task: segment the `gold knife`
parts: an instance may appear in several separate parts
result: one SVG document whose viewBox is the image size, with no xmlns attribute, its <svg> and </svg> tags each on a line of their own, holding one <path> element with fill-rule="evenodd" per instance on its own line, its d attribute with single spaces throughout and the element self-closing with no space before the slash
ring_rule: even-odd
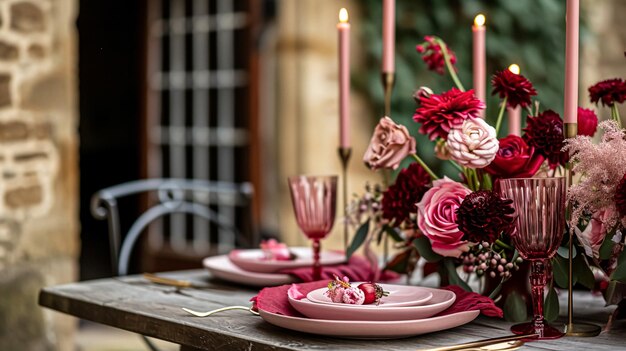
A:
<svg viewBox="0 0 626 351">
<path fill-rule="evenodd" d="M 192 282 L 188 281 L 178 280 L 159 276 L 149 273 L 143 273 L 143 277 L 148 280 L 154 283 L 159 284 L 177 287 L 180 288 L 190 288 L 196 286 Z"/>
<path fill-rule="evenodd" d="M 455 345 L 439 347 L 423 350 L 421 351 L 450 351 L 461 350 L 471 348 L 478 348 L 490 345 L 512 341 L 534 339 L 539 337 L 539 334 L 524 334 L 520 335 L 515 335 L 503 337 L 493 338 L 459 344 Z"/>
</svg>

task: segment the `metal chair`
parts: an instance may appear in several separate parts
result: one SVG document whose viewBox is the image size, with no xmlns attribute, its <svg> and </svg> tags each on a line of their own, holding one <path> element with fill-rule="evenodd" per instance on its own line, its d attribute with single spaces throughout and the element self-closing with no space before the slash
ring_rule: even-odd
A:
<svg viewBox="0 0 626 351">
<path fill-rule="evenodd" d="M 254 193 L 253 186 L 247 182 L 237 184 L 233 183 L 215 181 L 180 179 L 148 179 L 128 182 L 103 189 L 94 194 L 91 201 L 91 211 L 93 216 L 98 219 L 107 219 L 110 245 L 110 253 L 113 271 L 121 276 L 127 275 L 132 251 L 140 236 L 148 227 L 152 223 L 161 218 L 178 214 L 189 214 L 206 219 L 209 223 L 213 223 L 220 229 L 231 234 L 233 238 L 237 238 L 238 246 L 251 247 L 258 245 L 259 240 L 252 216 L 252 200 Z M 118 199 L 134 195 L 147 195 L 153 195 L 152 205 L 132 223 L 122 241 L 120 222 L 120 210 L 118 204 Z M 230 205 L 247 209 L 249 224 L 249 235 L 243 235 L 242 231 L 234 225 L 233 221 L 214 211 L 210 206 L 217 203 Z M 158 350 L 149 339 L 141 335 L 149 348 L 154 351 Z"/>
</svg>

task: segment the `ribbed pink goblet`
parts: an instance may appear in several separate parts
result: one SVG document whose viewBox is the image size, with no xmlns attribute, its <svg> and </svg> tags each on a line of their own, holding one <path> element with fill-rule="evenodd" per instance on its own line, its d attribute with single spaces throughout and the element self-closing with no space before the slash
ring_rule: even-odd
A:
<svg viewBox="0 0 626 351">
<path fill-rule="evenodd" d="M 333 227 L 335 219 L 336 207 L 336 198 L 337 176 L 301 176 L 288 177 L 292 203 L 298 225 L 307 237 L 313 240 L 313 280 L 321 280 L 320 249 L 320 240 L 326 237 Z"/>
<path fill-rule="evenodd" d="M 532 288 L 532 293 L 534 317 L 530 323 L 517 324 L 511 327 L 512 332 L 516 334 L 534 333 L 539 335 L 539 339 L 552 339 L 562 337 L 563 333 L 545 322 L 543 314 L 544 288 L 546 284 L 546 267 L 560 245 L 565 228 L 566 188 L 565 178 L 561 177 L 554 178 L 531 178 L 499 179 L 499 186 L 501 196 L 512 200 L 516 212 L 515 231 L 510 235 L 514 245 L 522 257 L 531 262 L 531 271 L 530 280 Z"/>
</svg>

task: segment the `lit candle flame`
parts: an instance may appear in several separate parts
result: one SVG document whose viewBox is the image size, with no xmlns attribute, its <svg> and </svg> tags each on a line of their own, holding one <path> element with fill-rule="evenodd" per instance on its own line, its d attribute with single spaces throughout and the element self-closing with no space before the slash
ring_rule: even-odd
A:
<svg viewBox="0 0 626 351">
<path fill-rule="evenodd" d="M 484 15 L 483 14 L 479 14 L 475 17 L 474 22 L 474 24 L 479 27 L 481 27 L 485 25 L 486 19 Z"/>
<path fill-rule="evenodd" d="M 521 74 L 520 73 L 520 69 L 519 65 L 515 64 L 511 64 L 508 69 L 513 73 L 517 75 Z"/>
<path fill-rule="evenodd" d="M 347 23 L 349 19 L 348 12 L 345 8 L 341 8 L 339 12 L 339 21 L 342 23 Z"/>
</svg>

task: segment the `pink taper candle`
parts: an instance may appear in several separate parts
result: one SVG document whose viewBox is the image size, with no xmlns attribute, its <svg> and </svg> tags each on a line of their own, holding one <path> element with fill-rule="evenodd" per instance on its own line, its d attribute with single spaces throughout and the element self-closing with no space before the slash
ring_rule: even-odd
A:
<svg viewBox="0 0 626 351">
<path fill-rule="evenodd" d="M 509 118 L 508 123 L 508 134 L 512 135 L 521 136 L 521 108 L 522 107 L 518 106 L 514 108 L 507 108 Z"/>
<path fill-rule="evenodd" d="M 508 126 L 509 134 L 515 135 L 517 136 L 521 136 L 521 107 L 517 106 L 516 108 L 507 107 L 508 117 L 509 118 L 508 122 Z M 519 65 L 515 64 L 511 64 L 508 69 L 515 74 L 520 74 L 520 69 Z"/>
<path fill-rule="evenodd" d="M 395 0 L 383 0 L 383 45 L 382 68 L 382 72 L 387 73 L 395 72 L 395 4 Z"/>
<path fill-rule="evenodd" d="M 340 121 L 340 147 L 345 148 L 350 147 L 350 64 L 350 25 L 348 21 L 348 13 L 346 9 L 342 8 L 339 13 L 339 18 L 340 22 L 337 24 L 338 32 L 339 66 L 339 99 Z"/>
<path fill-rule="evenodd" d="M 486 63 L 485 40 L 485 15 L 480 14 L 475 17 L 474 24 L 472 28 L 473 36 L 473 87 L 477 98 L 486 103 Z M 484 109 L 480 114 L 484 119 Z"/>
<path fill-rule="evenodd" d="M 564 123 L 577 123 L 578 91 L 578 76 L 579 54 L 579 0 L 567 0 L 566 17 L 566 43 L 565 66 L 565 72 Z"/>
</svg>

